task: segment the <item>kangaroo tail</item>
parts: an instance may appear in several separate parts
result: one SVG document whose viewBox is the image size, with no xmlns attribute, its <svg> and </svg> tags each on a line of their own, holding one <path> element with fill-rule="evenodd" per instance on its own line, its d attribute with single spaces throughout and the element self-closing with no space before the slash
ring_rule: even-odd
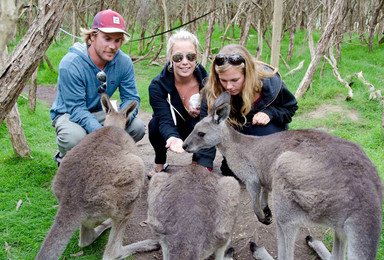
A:
<svg viewBox="0 0 384 260">
<path fill-rule="evenodd" d="M 81 216 L 76 214 L 75 210 L 67 210 L 60 207 L 59 208 L 56 214 L 55 219 L 35 259 L 36 260 L 52 260 L 59 259 L 66 247 L 70 239 L 76 230 L 79 226 L 81 222 Z"/>
</svg>

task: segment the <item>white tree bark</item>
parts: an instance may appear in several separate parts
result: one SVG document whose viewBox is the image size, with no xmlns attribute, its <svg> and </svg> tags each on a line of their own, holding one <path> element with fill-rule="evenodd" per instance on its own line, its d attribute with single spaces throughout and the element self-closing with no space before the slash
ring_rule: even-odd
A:
<svg viewBox="0 0 384 260">
<path fill-rule="evenodd" d="M 204 67 L 206 67 L 207 63 L 211 48 L 211 43 L 212 35 L 214 27 L 215 21 L 215 12 L 211 12 L 209 16 L 209 20 L 207 29 L 206 33 L 204 37 L 205 40 L 205 44 L 202 58 L 201 65 Z M 210 3 L 210 10 L 214 10 L 216 7 L 216 0 L 211 0 Z"/>
<path fill-rule="evenodd" d="M 257 29 L 258 35 L 258 44 L 257 48 L 256 57 L 257 60 L 261 60 L 263 49 L 263 35 L 262 20 L 260 19 L 258 19 Z"/>
<path fill-rule="evenodd" d="M 164 31 L 168 31 L 169 30 L 169 26 L 168 15 L 167 8 L 166 3 L 167 5 L 167 0 L 161 0 L 161 4 L 164 16 Z M 166 35 L 166 42 L 167 42 L 171 35 L 171 34 L 172 33 L 168 32 L 164 35 Z"/>
<path fill-rule="evenodd" d="M 246 14 L 246 22 L 244 28 L 243 34 L 241 36 L 239 44 L 245 47 L 247 40 L 249 36 L 250 29 L 253 15 L 256 8 L 256 5 L 251 2 L 249 3 L 249 7 Z"/>
<path fill-rule="evenodd" d="M 322 57 L 324 56 L 328 46 L 328 43 L 334 31 L 337 24 L 338 24 L 338 20 L 342 13 L 342 9 L 344 5 L 345 0 L 337 0 L 334 7 L 324 31 L 316 46 L 315 56 L 312 60 L 310 64 L 304 77 L 300 83 L 298 88 L 295 94 L 296 98 L 301 98 L 305 94 L 309 87 L 312 81 L 317 69 Z"/>
<path fill-rule="evenodd" d="M 283 1 L 279 0 L 274 0 L 274 4 L 273 23 L 273 29 L 271 49 L 271 65 L 276 68 L 280 67 L 279 66 L 280 49 L 281 43 L 282 18 L 283 16 Z"/>
<path fill-rule="evenodd" d="M 31 111 L 35 111 L 36 107 L 36 98 L 37 88 L 37 84 L 38 68 L 36 68 L 32 75 L 30 82 L 28 98 L 28 109 Z"/>
<path fill-rule="evenodd" d="M 11 140 L 15 154 L 18 156 L 23 157 L 31 157 L 30 153 L 31 151 L 24 134 L 20 117 L 20 115 L 17 108 L 17 103 L 15 103 L 12 110 L 9 112 L 6 118 L 6 123 Z"/>
<path fill-rule="evenodd" d="M 26 83 L 38 65 L 38 63 L 44 55 L 55 36 L 62 21 L 68 1 L 62 1 L 47 0 L 42 1 L 40 9 L 34 21 L 33 25 L 29 28 L 27 32 L 14 49 L 12 53 L 5 63 L 0 64 L 0 124 L 12 108 Z"/>
<path fill-rule="evenodd" d="M 0 51 L 3 55 L 0 55 L 0 60 L 3 64 L 8 57 L 8 43 L 13 39 L 19 15 L 19 8 L 15 0 L 6 0 L 0 3 L 0 17 L 2 22 L 0 29 L 0 34 L 6 36 L 2 39 L 0 39 Z M 17 156 L 25 157 L 30 156 L 31 151 L 26 139 L 23 129 L 19 113 L 17 107 L 16 102 L 13 107 L 6 117 L 6 124 L 11 140 L 14 151 Z"/>
</svg>

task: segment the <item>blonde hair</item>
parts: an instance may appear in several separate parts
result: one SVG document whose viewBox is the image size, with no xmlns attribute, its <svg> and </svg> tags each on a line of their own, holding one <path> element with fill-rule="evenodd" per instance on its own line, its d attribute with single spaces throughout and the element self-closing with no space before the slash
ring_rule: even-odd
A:
<svg viewBox="0 0 384 260">
<path fill-rule="evenodd" d="M 243 101 L 243 105 L 240 111 L 234 111 L 233 105 L 231 108 L 231 114 L 240 112 L 242 116 L 245 120 L 246 116 L 250 111 L 255 98 L 256 93 L 260 93 L 262 89 L 262 80 L 266 77 L 273 77 L 277 71 L 276 69 L 272 72 L 265 70 L 265 64 L 256 60 L 245 47 L 237 44 L 231 44 L 224 47 L 218 54 L 229 56 L 235 54 L 237 54 L 244 58 L 245 62 L 239 65 L 234 66 L 227 62 L 220 66 L 216 65 L 213 61 L 210 68 L 210 75 L 208 81 L 202 92 L 206 95 L 208 108 L 208 112 L 210 112 L 215 101 L 220 94 L 226 91 L 220 82 L 218 75 L 232 68 L 234 68 L 244 74 L 244 82 L 240 94 L 239 94 Z M 230 116 L 228 121 L 231 125 L 242 126 L 238 121 Z M 246 123 L 246 120 L 243 121 Z"/>
<path fill-rule="evenodd" d="M 96 34 L 100 31 L 96 29 L 88 29 L 80 28 L 81 33 L 81 37 L 84 42 L 88 45 L 92 44 L 91 43 L 91 34 L 97 35 Z M 122 45 L 127 42 L 129 41 L 129 37 L 125 34 L 123 32 L 123 36 Z"/>
<path fill-rule="evenodd" d="M 174 33 L 168 40 L 166 48 L 167 56 L 167 57 L 169 60 L 171 59 L 172 51 L 174 45 L 177 40 L 188 40 L 192 42 L 194 44 L 196 51 L 197 56 L 199 56 L 199 54 L 198 49 L 200 45 L 198 40 L 196 36 L 190 32 L 183 28 Z"/>
</svg>

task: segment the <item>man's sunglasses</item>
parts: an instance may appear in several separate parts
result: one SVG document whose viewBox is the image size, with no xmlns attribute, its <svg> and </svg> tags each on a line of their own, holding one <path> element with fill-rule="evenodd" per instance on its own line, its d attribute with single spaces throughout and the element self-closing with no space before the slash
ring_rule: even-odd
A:
<svg viewBox="0 0 384 260">
<path fill-rule="evenodd" d="M 185 55 L 181 54 L 176 54 L 172 56 L 172 60 L 177 63 L 181 62 L 183 60 L 184 56 Z M 187 53 L 185 56 L 186 57 L 188 61 L 192 62 L 196 60 L 197 59 L 197 55 L 194 53 Z"/>
<path fill-rule="evenodd" d="M 227 56 L 219 54 L 215 56 L 215 60 L 214 61 L 215 65 L 220 66 L 224 65 L 227 62 L 231 65 L 237 66 L 243 63 L 245 63 L 245 59 L 240 55 L 239 54 L 235 54 Z"/>
<path fill-rule="evenodd" d="M 104 93 L 106 91 L 107 85 L 106 80 L 107 82 L 107 77 L 105 72 L 103 71 L 101 71 L 96 74 L 96 78 L 101 82 L 103 83 L 98 87 L 98 93 Z"/>
</svg>

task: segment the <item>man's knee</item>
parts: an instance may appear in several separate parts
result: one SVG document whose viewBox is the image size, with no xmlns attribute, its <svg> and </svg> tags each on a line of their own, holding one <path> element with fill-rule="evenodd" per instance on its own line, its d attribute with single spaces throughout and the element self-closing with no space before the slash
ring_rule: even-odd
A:
<svg viewBox="0 0 384 260">
<path fill-rule="evenodd" d="M 63 156 L 83 139 L 87 134 L 85 130 L 79 125 L 70 121 L 69 122 L 69 117 L 65 114 L 58 119 L 55 125 L 56 133 L 56 137 L 58 148 L 62 156 Z"/>
<path fill-rule="evenodd" d="M 145 134 L 145 125 L 141 119 L 136 117 L 134 117 L 133 121 L 130 123 L 126 129 L 126 131 L 134 140 L 136 142 L 140 141 L 144 136 Z"/>
</svg>

